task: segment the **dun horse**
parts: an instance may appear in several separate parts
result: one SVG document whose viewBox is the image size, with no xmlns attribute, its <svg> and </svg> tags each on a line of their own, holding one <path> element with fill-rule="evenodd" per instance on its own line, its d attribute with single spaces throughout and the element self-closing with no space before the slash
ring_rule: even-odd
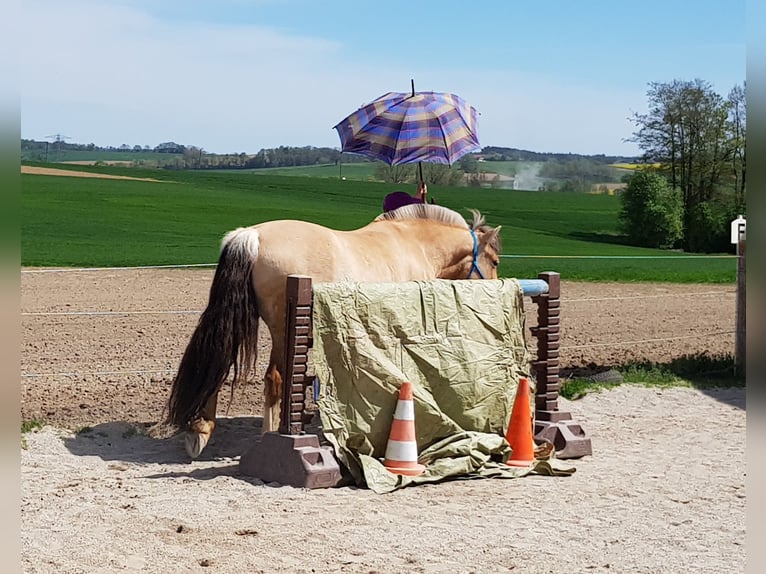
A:
<svg viewBox="0 0 766 574">
<path fill-rule="evenodd" d="M 232 231 L 224 237 L 217 269 L 210 290 L 209 301 L 189 342 L 174 380 L 168 406 L 168 422 L 186 430 L 186 451 L 195 459 L 206 446 L 214 429 L 218 393 L 226 377 L 232 373 L 232 386 L 244 381 L 255 366 L 259 317 L 263 319 L 271 334 L 272 346 L 269 365 L 265 374 L 263 430 L 278 430 L 284 361 L 286 277 L 291 274 L 308 275 L 315 282 L 355 281 L 360 282 L 382 282 L 437 279 L 497 278 L 500 227 L 489 228 L 480 213 L 474 210 L 471 225 L 457 213 L 441 206 L 417 204 L 382 214 L 365 227 L 351 231 L 338 231 L 307 222 L 290 220 L 268 222 Z"/>
</svg>

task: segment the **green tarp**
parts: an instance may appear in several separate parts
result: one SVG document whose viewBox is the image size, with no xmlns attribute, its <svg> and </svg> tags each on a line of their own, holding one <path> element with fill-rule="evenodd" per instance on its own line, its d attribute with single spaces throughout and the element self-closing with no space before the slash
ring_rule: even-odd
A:
<svg viewBox="0 0 766 574">
<path fill-rule="evenodd" d="M 430 281 L 395 283 L 338 283 L 314 285 L 314 340 L 312 359 L 321 386 L 318 403 L 323 432 L 358 485 L 365 485 L 377 492 L 386 492 L 411 483 L 433 482 L 451 477 L 518 476 L 533 472 L 548 474 L 568 474 L 574 470 L 554 460 L 536 462 L 529 470 L 509 467 L 501 463 L 511 454 L 504 436 L 520 376 L 528 376 L 528 354 L 525 342 L 522 292 L 517 280 L 504 279 L 481 281 Z M 420 463 L 426 465 L 426 473 L 414 478 L 391 475 L 382 465 L 400 385 L 404 379 L 413 383 L 416 433 Z"/>
</svg>

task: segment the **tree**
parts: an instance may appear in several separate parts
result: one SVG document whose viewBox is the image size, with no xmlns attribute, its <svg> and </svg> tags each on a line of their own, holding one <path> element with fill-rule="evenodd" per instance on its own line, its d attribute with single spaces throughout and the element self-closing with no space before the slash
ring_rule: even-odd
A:
<svg viewBox="0 0 766 574">
<path fill-rule="evenodd" d="M 733 214 L 730 206 L 714 200 L 698 203 L 692 211 L 689 235 L 686 239 L 691 251 L 709 253 L 724 252 L 730 249 L 730 222 L 737 216 Z"/>
<path fill-rule="evenodd" d="M 422 169 L 423 180 L 428 184 L 445 185 L 458 185 L 462 179 L 462 171 L 455 169 L 451 169 L 448 165 L 423 162 L 419 168 L 417 164 L 401 164 L 392 166 L 382 162 L 377 162 L 375 173 L 376 177 L 383 181 L 393 183 L 414 183 L 418 181 L 420 177 L 420 169 Z"/>
<path fill-rule="evenodd" d="M 415 172 L 414 166 L 411 164 L 389 165 L 383 162 L 378 162 L 376 166 L 375 173 L 377 178 L 390 183 L 404 183 L 413 179 Z"/>
<path fill-rule="evenodd" d="M 457 161 L 457 165 L 463 173 L 463 177 L 469 186 L 478 187 L 481 185 L 481 176 L 479 170 L 479 164 L 477 158 L 472 154 L 467 154 Z"/>
<path fill-rule="evenodd" d="M 471 154 L 468 154 L 459 159 L 457 164 L 460 169 L 467 174 L 474 173 L 478 173 L 479 169 L 479 163 L 475 155 Z"/>
<path fill-rule="evenodd" d="M 682 228 L 681 219 L 682 207 L 678 191 L 669 187 L 667 179 L 659 174 L 647 169 L 632 176 L 621 196 L 621 210 L 619 217 L 621 227 L 631 244 L 645 247 L 660 248 L 673 247 L 682 237 Z"/>
<path fill-rule="evenodd" d="M 732 152 L 731 160 L 735 183 L 735 211 L 744 212 L 745 198 L 746 164 L 745 146 L 746 140 L 746 110 L 745 85 L 734 87 L 730 92 L 727 99 L 729 104 L 729 118 L 728 131 L 730 135 L 730 145 Z"/>
<path fill-rule="evenodd" d="M 183 152 L 183 156 L 186 169 L 200 169 L 202 163 L 203 149 L 195 146 L 187 146 Z"/>
<path fill-rule="evenodd" d="M 463 180 L 463 172 L 458 169 L 452 169 L 449 165 L 427 162 L 423 162 L 421 166 L 424 181 L 428 184 L 445 185 L 457 185 Z"/>
<path fill-rule="evenodd" d="M 714 92 L 710 84 L 699 79 L 692 81 L 675 80 L 670 83 L 651 83 L 648 93 L 650 111 L 646 114 L 634 114 L 632 120 L 639 128 L 629 140 L 638 143 L 646 163 L 659 163 L 661 172 L 668 177 L 671 189 L 681 189 L 683 213 L 683 244 L 686 249 L 691 249 L 690 237 L 705 231 L 692 228 L 700 222 L 694 215 L 698 205 L 712 201 L 720 201 L 722 193 L 731 195 L 733 201 L 734 186 L 731 180 L 734 153 L 740 147 L 744 154 L 744 130 L 741 139 L 732 137 L 732 130 L 736 124 L 731 117 L 733 101 L 737 101 L 737 92 L 727 100 Z M 738 164 L 744 177 L 744 155 Z M 744 200 L 744 183 L 742 183 L 742 194 Z M 744 97 L 741 111 L 744 115 Z"/>
</svg>

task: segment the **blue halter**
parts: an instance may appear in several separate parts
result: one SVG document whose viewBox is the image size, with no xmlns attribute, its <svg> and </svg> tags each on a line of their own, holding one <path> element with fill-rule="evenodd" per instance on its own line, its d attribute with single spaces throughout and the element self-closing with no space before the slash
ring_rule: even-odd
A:
<svg viewBox="0 0 766 574">
<path fill-rule="evenodd" d="M 472 265 L 467 278 L 470 279 L 474 272 L 478 273 L 478 274 L 481 279 L 486 279 L 478 266 L 478 240 L 474 230 L 469 228 L 473 241 L 473 258 Z"/>
</svg>

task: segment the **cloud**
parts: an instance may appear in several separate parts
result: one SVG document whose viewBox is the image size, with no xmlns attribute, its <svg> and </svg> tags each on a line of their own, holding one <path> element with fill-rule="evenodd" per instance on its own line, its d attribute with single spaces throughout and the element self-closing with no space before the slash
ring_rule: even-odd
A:
<svg viewBox="0 0 766 574">
<path fill-rule="evenodd" d="M 405 63 L 387 58 L 383 49 L 378 59 L 356 59 L 353 48 L 339 40 L 288 33 L 268 27 L 160 19 L 138 9 L 139 3 L 27 0 L 23 4 L 25 40 L 20 69 L 22 93 L 21 125 L 23 137 L 39 139 L 54 133 L 64 133 L 79 143 L 152 145 L 169 140 L 200 146 L 211 152 L 249 152 L 281 145 L 339 146 L 339 139 L 331 127 L 356 108 L 387 91 L 408 91 L 410 77 L 416 78 L 416 88 L 457 92 L 481 111 L 481 144 L 515 147 L 544 151 L 630 154 L 636 149 L 620 142 L 630 135 L 630 106 L 642 106 L 643 93 L 618 92 L 562 84 L 550 78 L 519 74 L 511 70 L 485 66 L 468 70 L 433 64 L 426 54 Z"/>
<path fill-rule="evenodd" d="M 99 139 L 112 141 L 133 137 L 179 138 L 202 145 L 204 133 L 212 137 L 209 145 L 225 146 L 229 133 L 236 134 L 250 127 L 253 142 L 258 131 L 294 121 L 289 118 L 276 119 L 275 105 L 287 110 L 302 102 L 301 89 L 316 93 L 322 77 L 313 71 L 338 47 L 334 43 L 308 38 L 294 38 L 258 28 L 160 22 L 126 7 L 77 2 L 55 3 L 32 1 L 25 6 L 37 39 L 22 54 L 22 128 L 27 132 L 27 122 L 44 130 L 68 130 L 74 139 Z M 86 122 L 90 114 L 98 121 Z M 42 120 L 52 123 L 41 127 Z"/>
</svg>

